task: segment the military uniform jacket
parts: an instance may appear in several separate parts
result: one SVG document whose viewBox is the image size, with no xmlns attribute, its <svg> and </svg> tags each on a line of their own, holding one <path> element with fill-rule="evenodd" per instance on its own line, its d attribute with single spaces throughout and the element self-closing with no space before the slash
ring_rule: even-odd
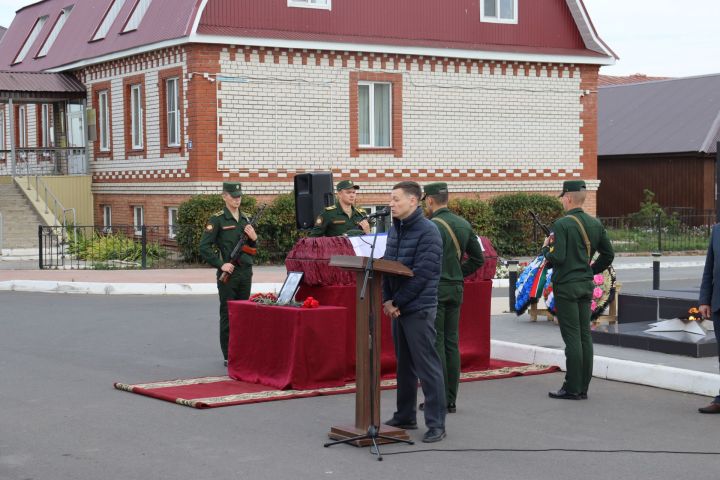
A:
<svg viewBox="0 0 720 480">
<path fill-rule="evenodd" d="M 542 254 L 552 263 L 553 269 L 552 281 L 554 285 L 591 280 L 594 274 L 601 273 L 611 264 L 614 258 L 614 251 L 606 231 L 602 224 L 595 218 L 587 214 L 580 208 L 576 208 L 567 212 L 567 216 L 556 220 L 553 226 L 554 241 L 542 249 Z M 575 216 L 583 224 L 591 246 L 590 258 L 588 258 L 586 246 L 579 225 L 571 218 L 567 217 L 571 215 Z M 589 262 L 596 251 L 600 254 L 596 261 L 590 266 Z"/>
<path fill-rule="evenodd" d="M 213 215 L 208 221 L 206 225 L 200 241 L 199 252 L 204 261 L 218 269 L 225 263 L 229 262 L 232 251 L 237 243 L 244 235 L 244 227 L 250 223 L 248 216 L 241 211 L 237 222 L 226 206 L 223 210 Z M 253 263 L 253 256 L 247 253 L 242 253 L 239 263 L 251 266 Z M 251 248 L 255 248 L 255 243 L 249 239 L 246 239 L 246 245 Z M 219 256 L 213 249 L 214 245 L 217 249 Z"/>
<path fill-rule="evenodd" d="M 440 208 L 432 214 L 431 219 L 436 225 L 441 235 L 443 242 L 443 251 L 442 270 L 440 284 L 462 284 L 463 278 L 470 275 L 483 265 L 484 259 L 481 246 L 470 224 L 463 218 L 453 213 L 447 208 Z M 454 241 L 447 229 L 442 223 L 436 219 L 444 220 L 452 230 L 458 242 L 461 256 L 467 252 L 468 258 L 464 263 L 458 257 L 458 251 Z"/>
<path fill-rule="evenodd" d="M 357 224 L 367 217 L 364 212 L 352 205 L 351 216 L 349 216 L 345 213 L 338 203 L 334 205 L 326 208 L 324 212 L 317 217 L 315 224 L 309 235 L 311 237 L 318 237 L 325 236 L 329 237 L 342 235 L 351 230 L 362 230 Z"/>
</svg>

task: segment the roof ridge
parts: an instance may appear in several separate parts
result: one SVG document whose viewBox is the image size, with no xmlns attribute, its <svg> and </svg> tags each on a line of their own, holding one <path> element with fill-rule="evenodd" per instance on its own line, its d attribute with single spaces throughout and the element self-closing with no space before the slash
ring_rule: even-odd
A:
<svg viewBox="0 0 720 480">
<path fill-rule="evenodd" d="M 598 87 L 603 89 L 607 88 L 622 87 L 638 86 L 643 85 L 654 84 L 664 82 L 668 82 L 688 80 L 692 80 L 704 78 L 715 77 L 720 77 L 720 73 L 714 73 L 712 74 L 704 74 L 692 76 L 684 77 L 679 77 L 669 78 L 657 80 L 651 80 L 643 82 L 639 82 L 622 84 L 605 85 Z"/>
</svg>

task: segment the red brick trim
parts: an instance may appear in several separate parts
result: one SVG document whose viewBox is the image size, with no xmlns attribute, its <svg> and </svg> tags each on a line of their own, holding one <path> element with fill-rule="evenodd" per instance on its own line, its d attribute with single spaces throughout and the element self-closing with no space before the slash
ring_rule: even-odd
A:
<svg viewBox="0 0 720 480">
<path fill-rule="evenodd" d="M 182 67 L 177 67 L 159 71 L 159 83 L 158 87 L 160 107 L 160 156 L 163 157 L 169 154 L 177 154 L 184 155 L 184 150 L 185 131 L 184 124 L 184 99 L 183 76 L 183 71 Z M 180 145 L 176 147 L 168 146 L 167 109 L 167 80 L 177 76 L 178 92 L 177 92 L 179 111 L 179 134 Z"/>
<path fill-rule="evenodd" d="M 362 154 L 391 154 L 398 158 L 403 157 L 402 114 L 402 74 L 366 72 L 351 72 L 349 84 L 350 112 L 350 157 L 358 157 Z M 389 82 L 392 86 L 392 134 L 392 148 L 364 148 L 359 146 L 359 123 L 358 86 L 359 81 Z"/>
<path fill-rule="evenodd" d="M 125 153 L 126 157 L 145 155 L 147 150 L 147 132 L 146 123 L 147 111 L 146 107 L 147 101 L 147 90 L 145 86 L 145 74 L 135 75 L 136 76 L 127 77 L 123 79 L 124 104 L 124 123 Z M 141 85 L 142 106 L 143 110 L 142 120 L 143 126 L 143 145 L 141 149 L 134 149 L 132 146 L 131 105 L 131 88 L 136 85 Z"/>
<path fill-rule="evenodd" d="M 598 174 L 597 163 L 598 142 L 597 103 L 597 92 L 598 84 L 599 66 L 585 65 L 580 65 L 581 75 L 580 89 L 584 92 L 581 98 L 582 110 L 580 116 L 582 123 L 580 130 L 582 137 L 580 145 L 582 152 L 581 161 L 583 165 L 582 179 L 596 179 Z"/>
<path fill-rule="evenodd" d="M 94 158 L 113 158 L 112 125 L 112 117 L 111 84 L 109 81 L 92 84 L 92 106 L 96 113 L 96 139 L 93 143 Z M 108 141 L 109 151 L 102 151 L 100 148 L 100 126 L 99 93 L 106 90 L 108 97 L 107 101 L 108 105 L 108 114 L 109 122 Z"/>
</svg>

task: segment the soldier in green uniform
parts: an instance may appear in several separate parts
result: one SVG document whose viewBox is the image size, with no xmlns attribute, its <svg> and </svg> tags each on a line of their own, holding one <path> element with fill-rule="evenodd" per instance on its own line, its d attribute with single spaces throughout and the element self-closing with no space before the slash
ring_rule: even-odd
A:
<svg viewBox="0 0 720 480">
<path fill-rule="evenodd" d="M 442 361 L 446 392 L 447 408 L 449 413 L 455 413 L 460 374 L 459 329 L 460 308 L 463 300 L 464 278 L 470 275 L 483 265 L 484 259 L 480 243 L 470 224 L 466 220 L 450 211 L 447 207 L 449 196 L 447 184 L 443 182 L 430 183 L 424 187 L 424 198 L 427 208 L 430 212 L 430 218 L 436 225 L 441 235 L 443 243 L 443 252 L 442 269 L 438 292 L 438 304 L 435 322 L 435 328 L 437 333 L 435 346 Z M 468 258 L 463 262 L 463 253 L 467 253 Z"/>
<path fill-rule="evenodd" d="M 566 215 L 555 221 L 552 232 L 545 240 L 541 253 L 552 264 L 553 270 L 552 280 L 556 309 L 556 314 L 565 345 L 566 365 L 565 381 L 561 389 L 555 392 L 548 392 L 551 398 L 580 400 L 587 399 L 587 393 L 593 370 L 593 348 L 590 330 L 591 303 L 593 288 L 593 275 L 603 272 L 614 260 L 614 252 L 606 231 L 602 224 L 595 218 L 581 210 L 586 197 L 586 184 L 582 179 L 563 182 L 563 190 L 560 196 Z M 591 265 L 591 260 L 597 251 L 599 256 Z"/>
<path fill-rule="evenodd" d="M 351 231 L 351 233 L 370 233 L 370 227 L 364 212 L 355 206 L 356 191 L 360 188 L 351 180 L 343 180 L 337 183 L 336 188 L 337 193 L 335 205 L 326 208 L 324 212 L 317 217 L 315 224 L 309 235 L 311 237 L 318 237 L 325 236 L 330 237 L 344 235 Z"/>
<path fill-rule="evenodd" d="M 256 245 L 257 235 L 247 215 L 239 211 L 242 195 L 241 183 L 224 182 L 222 196 L 226 206 L 211 217 L 208 221 L 200 241 L 199 251 L 203 260 L 217 269 L 217 282 L 220 304 L 220 344 L 226 366 L 228 357 L 229 323 L 227 301 L 232 300 L 245 300 L 249 298 L 251 288 L 253 259 L 256 253 Z M 247 237 L 238 266 L 233 265 L 230 261 L 231 252 L 243 235 Z M 218 280 L 223 271 L 230 274 L 230 279 L 226 284 Z"/>
</svg>

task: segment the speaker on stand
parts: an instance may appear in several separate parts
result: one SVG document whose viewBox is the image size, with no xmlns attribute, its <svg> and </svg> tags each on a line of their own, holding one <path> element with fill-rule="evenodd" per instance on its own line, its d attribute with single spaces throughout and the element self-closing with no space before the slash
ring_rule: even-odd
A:
<svg viewBox="0 0 720 480">
<path fill-rule="evenodd" d="M 334 204 L 335 200 L 334 195 L 332 172 L 312 172 L 295 175 L 294 179 L 294 189 L 296 220 L 297 229 L 309 229 L 313 227 L 316 217 L 322 213 L 325 208 Z"/>
</svg>

